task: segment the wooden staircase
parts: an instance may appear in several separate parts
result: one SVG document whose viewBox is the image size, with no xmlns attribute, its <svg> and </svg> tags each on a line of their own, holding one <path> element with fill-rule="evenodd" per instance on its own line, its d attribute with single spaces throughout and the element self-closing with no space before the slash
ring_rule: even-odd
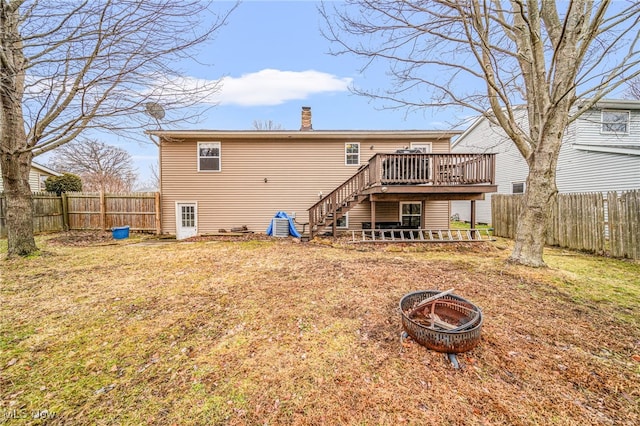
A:
<svg viewBox="0 0 640 426">
<path fill-rule="evenodd" d="M 311 240 L 318 231 L 325 227 L 331 226 L 333 234 L 336 234 L 337 221 L 345 215 L 354 206 L 367 199 L 367 195 L 362 195 L 363 190 L 367 188 L 371 185 L 370 174 L 370 167 L 368 164 L 361 167 L 358 172 L 331 192 L 323 197 L 309 209 L 309 232 Z"/>
<path fill-rule="evenodd" d="M 383 193 L 390 189 L 397 194 L 403 193 L 413 195 L 427 192 L 467 196 L 469 197 L 486 192 L 495 192 L 495 154 L 456 154 L 397 153 L 393 154 L 377 153 L 350 178 L 309 208 L 309 239 L 325 228 L 331 227 L 333 235 L 336 235 L 337 223 L 351 208 L 367 199 L 378 190 Z M 476 199 L 474 198 L 456 198 L 460 199 Z"/>
</svg>

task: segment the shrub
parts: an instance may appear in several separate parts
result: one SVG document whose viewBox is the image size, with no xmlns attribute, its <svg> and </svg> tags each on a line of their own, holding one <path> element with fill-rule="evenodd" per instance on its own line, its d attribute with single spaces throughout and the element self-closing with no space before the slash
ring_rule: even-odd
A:
<svg viewBox="0 0 640 426">
<path fill-rule="evenodd" d="M 54 192 L 59 195 L 64 192 L 76 192 L 82 190 L 82 181 L 80 177 L 76 175 L 69 173 L 65 173 L 60 176 L 50 176 L 45 180 L 45 184 L 46 190 L 50 192 Z"/>
</svg>

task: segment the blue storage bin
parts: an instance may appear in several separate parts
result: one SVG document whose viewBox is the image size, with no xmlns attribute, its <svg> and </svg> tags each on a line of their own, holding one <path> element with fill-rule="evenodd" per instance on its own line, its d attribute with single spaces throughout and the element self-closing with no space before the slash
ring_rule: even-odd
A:
<svg viewBox="0 0 640 426">
<path fill-rule="evenodd" d="M 125 227 L 120 227 L 112 228 L 112 234 L 114 239 L 125 239 L 129 237 L 129 231 L 130 227 L 128 226 L 123 226 Z"/>
</svg>

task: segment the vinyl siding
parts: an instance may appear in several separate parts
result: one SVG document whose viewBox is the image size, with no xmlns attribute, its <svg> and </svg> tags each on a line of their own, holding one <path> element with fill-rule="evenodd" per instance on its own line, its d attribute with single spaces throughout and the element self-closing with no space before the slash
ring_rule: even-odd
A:
<svg viewBox="0 0 640 426">
<path fill-rule="evenodd" d="M 559 192 L 593 192 L 618 191 L 640 189 L 640 155 L 631 155 L 579 150 L 567 145 L 563 145 L 559 156 L 557 172 L 557 184 Z"/>
<path fill-rule="evenodd" d="M 588 111 L 567 128 L 559 154 L 556 180 L 558 191 L 563 193 L 580 192 L 620 191 L 640 188 L 640 155 L 601 152 L 589 150 L 589 146 L 596 148 L 618 146 L 630 148 L 640 146 L 640 111 L 631 109 L 630 118 L 630 131 L 628 135 L 601 134 L 601 109 Z M 512 182 L 525 181 L 528 173 L 528 166 L 515 147 L 500 128 L 491 127 L 485 119 L 453 145 L 452 152 L 496 152 L 496 182 L 499 193 L 510 194 Z M 476 202 L 476 222 L 491 223 L 491 194 L 487 194 L 485 200 Z M 452 214 L 458 214 L 461 220 L 470 221 L 470 201 L 455 201 L 451 203 Z"/>
<path fill-rule="evenodd" d="M 425 228 L 430 229 L 447 229 L 449 226 L 449 202 L 445 201 L 426 201 L 422 219 Z M 400 222 L 400 213 L 399 202 L 383 202 L 379 201 L 375 203 L 376 207 L 376 222 Z M 355 207 L 349 212 L 349 219 L 350 229 L 361 229 L 362 222 L 371 222 L 370 209 L 371 207 L 370 202 L 366 201 Z"/>
<path fill-rule="evenodd" d="M 576 142 L 581 144 L 595 146 L 610 146 L 631 147 L 640 145 L 640 110 L 630 110 L 623 108 L 600 108 L 596 109 L 592 109 L 584 113 L 578 120 L 578 132 Z M 602 133 L 602 109 L 612 111 L 630 111 L 629 133 L 625 134 L 621 133 L 616 134 L 606 133 Z"/>
<path fill-rule="evenodd" d="M 40 187 L 40 176 L 50 176 L 52 175 L 44 172 L 45 171 L 40 171 L 34 168 L 31 168 L 29 176 L 29 184 L 33 192 L 44 191 L 45 189 Z M 0 175 L 0 192 L 4 190 L 4 186 L 1 174 Z M 1 169 L 0 172 L 1 173 Z"/>
<path fill-rule="evenodd" d="M 427 201 L 425 204 L 425 208 L 423 214 L 424 229 L 449 229 L 449 220 L 450 212 L 449 207 L 450 203 L 446 201 Z"/>
<path fill-rule="evenodd" d="M 577 121 L 575 138 L 569 138 L 568 143 L 564 144 L 561 150 L 557 170 L 557 184 L 559 192 L 598 192 L 631 190 L 640 188 L 640 110 L 630 110 L 629 134 L 601 134 L 601 109 L 595 109 L 587 112 Z M 638 155 L 594 151 L 588 148 L 598 149 L 603 148 L 619 147 L 628 148 L 635 147 L 638 151 Z M 615 110 L 615 108 L 604 108 L 608 110 Z M 621 107 L 620 111 L 627 111 Z"/>
<path fill-rule="evenodd" d="M 199 139 L 163 142 L 161 148 L 162 231 L 173 234 L 176 230 L 175 205 L 177 201 L 198 203 L 198 234 L 214 233 L 221 229 L 243 226 L 254 232 L 265 232 L 276 211 L 295 212 L 298 223 L 308 222 L 308 208 L 318 201 L 320 192 L 326 195 L 358 171 L 358 166 L 345 166 L 345 142 L 360 142 L 360 164 L 366 164 L 369 158 L 379 152 L 392 152 L 410 144 L 406 141 L 368 141 L 364 138 L 339 140 L 307 139 L 288 140 L 278 139 L 259 140 L 241 139 Z M 221 142 L 221 172 L 197 172 L 197 142 Z M 368 203 L 363 203 L 350 211 L 349 220 L 351 229 L 361 229 L 361 222 L 370 220 Z M 431 142 L 433 153 L 449 153 L 449 144 L 448 140 L 414 140 L 420 143 Z M 397 205 L 395 214 L 389 213 L 397 221 Z M 387 213 L 382 214 L 377 220 L 382 220 Z"/>
<path fill-rule="evenodd" d="M 40 172 L 36 171 L 38 170 L 31 169 L 29 177 L 29 183 L 32 191 L 43 191 L 46 189 L 40 187 L 40 176 L 48 176 L 50 175 Z"/>
<path fill-rule="evenodd" d="M 455 143 L 452 152 L 467 153 L 496 153 L 496 167 L 495 176 L 497 188 L 497 193 L 506 194 L 512 193 L 512 183 L 525 181 L 528 173 L 528 166 L 513 143 L 504 133 L 500 127 L 491 124 L 483 119 L 472 131 L 464 135 L 465 137 Z M 491 194 L 485 194 L 485 199 L 476 201 L 476 222 L 483 223 L 491 223 Z M 471 215 L 471 201 L 451 201 L 451 215 L 458 215 L 461 221 L 470 221 Z M 521 125 L 526 129 L 524 111 L 519 111 Z"/>
</svg>

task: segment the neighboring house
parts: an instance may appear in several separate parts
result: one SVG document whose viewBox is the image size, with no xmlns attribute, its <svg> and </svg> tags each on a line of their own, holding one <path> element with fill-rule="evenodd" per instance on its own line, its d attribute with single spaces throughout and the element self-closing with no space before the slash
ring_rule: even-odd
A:
<svg viewBox="0 0 640 426">
<path fill-rule="evenodd" d="M 50 176 L 60 176 L 61 174 L 55 171 L 37 163 L 32 162 L 32 164 L 29 176 L 29 182 L 32 192 L 46 191 L 45 180 Z M 4 191 L 4 187 L 1 172 L 0 170 L 0 192 Z"/>
<path fill-rule="evenodd" d="M 149 132 L 160 139 L 160 186 L 162 209 L 162 231 L 183 238 L 246 226 L 251 231 L 264 233 L 277 212 L 282 211 L 295 216 L 298 230 L 302 233 L 336 232 L 371 227 L 392 227 L 445 229 L 449 227 L 449 199 L 471 200 L 482 199 L 485 193 L 493 191 L 493 155 L 450 155 L 450 138 L 460 133 L 453 131 L 312 131 L 310 108 L 303 107 L 301 131 L 226 131 L 206 130 Z M 473 165 L 474 174 L 469 172 L 469 164 Z"/>
<path fill-rule="evenodd" d="M 559 154 L 556 181 L 559 193 L 620 191 L 640 188 L 640 101 L 626 100 L 602 100 L 567 127 Z M 503 194 L 516 194 L 526 191 L 525 183 L 528 172 L 528 166 L 511 140 L 507 138 L 502 128 L 489 123 L 486 118 L 480 117 L 452 144 L 452 152 L 469 153 L 496 152 L 496 176 L 497 192 Z M 476 221 L 480 223 L 491 223 L 491 194 L 486 200 L 477 202 L 476 211 Z M 453 216 L 457 216 L 464 221 L 470 221 L 468 203 L 452 202 L 451 211 Z M 528 120 L 526 110 L 523 106 L 517 110 L 520 125 L 526 128 Z"/>
</svg>

